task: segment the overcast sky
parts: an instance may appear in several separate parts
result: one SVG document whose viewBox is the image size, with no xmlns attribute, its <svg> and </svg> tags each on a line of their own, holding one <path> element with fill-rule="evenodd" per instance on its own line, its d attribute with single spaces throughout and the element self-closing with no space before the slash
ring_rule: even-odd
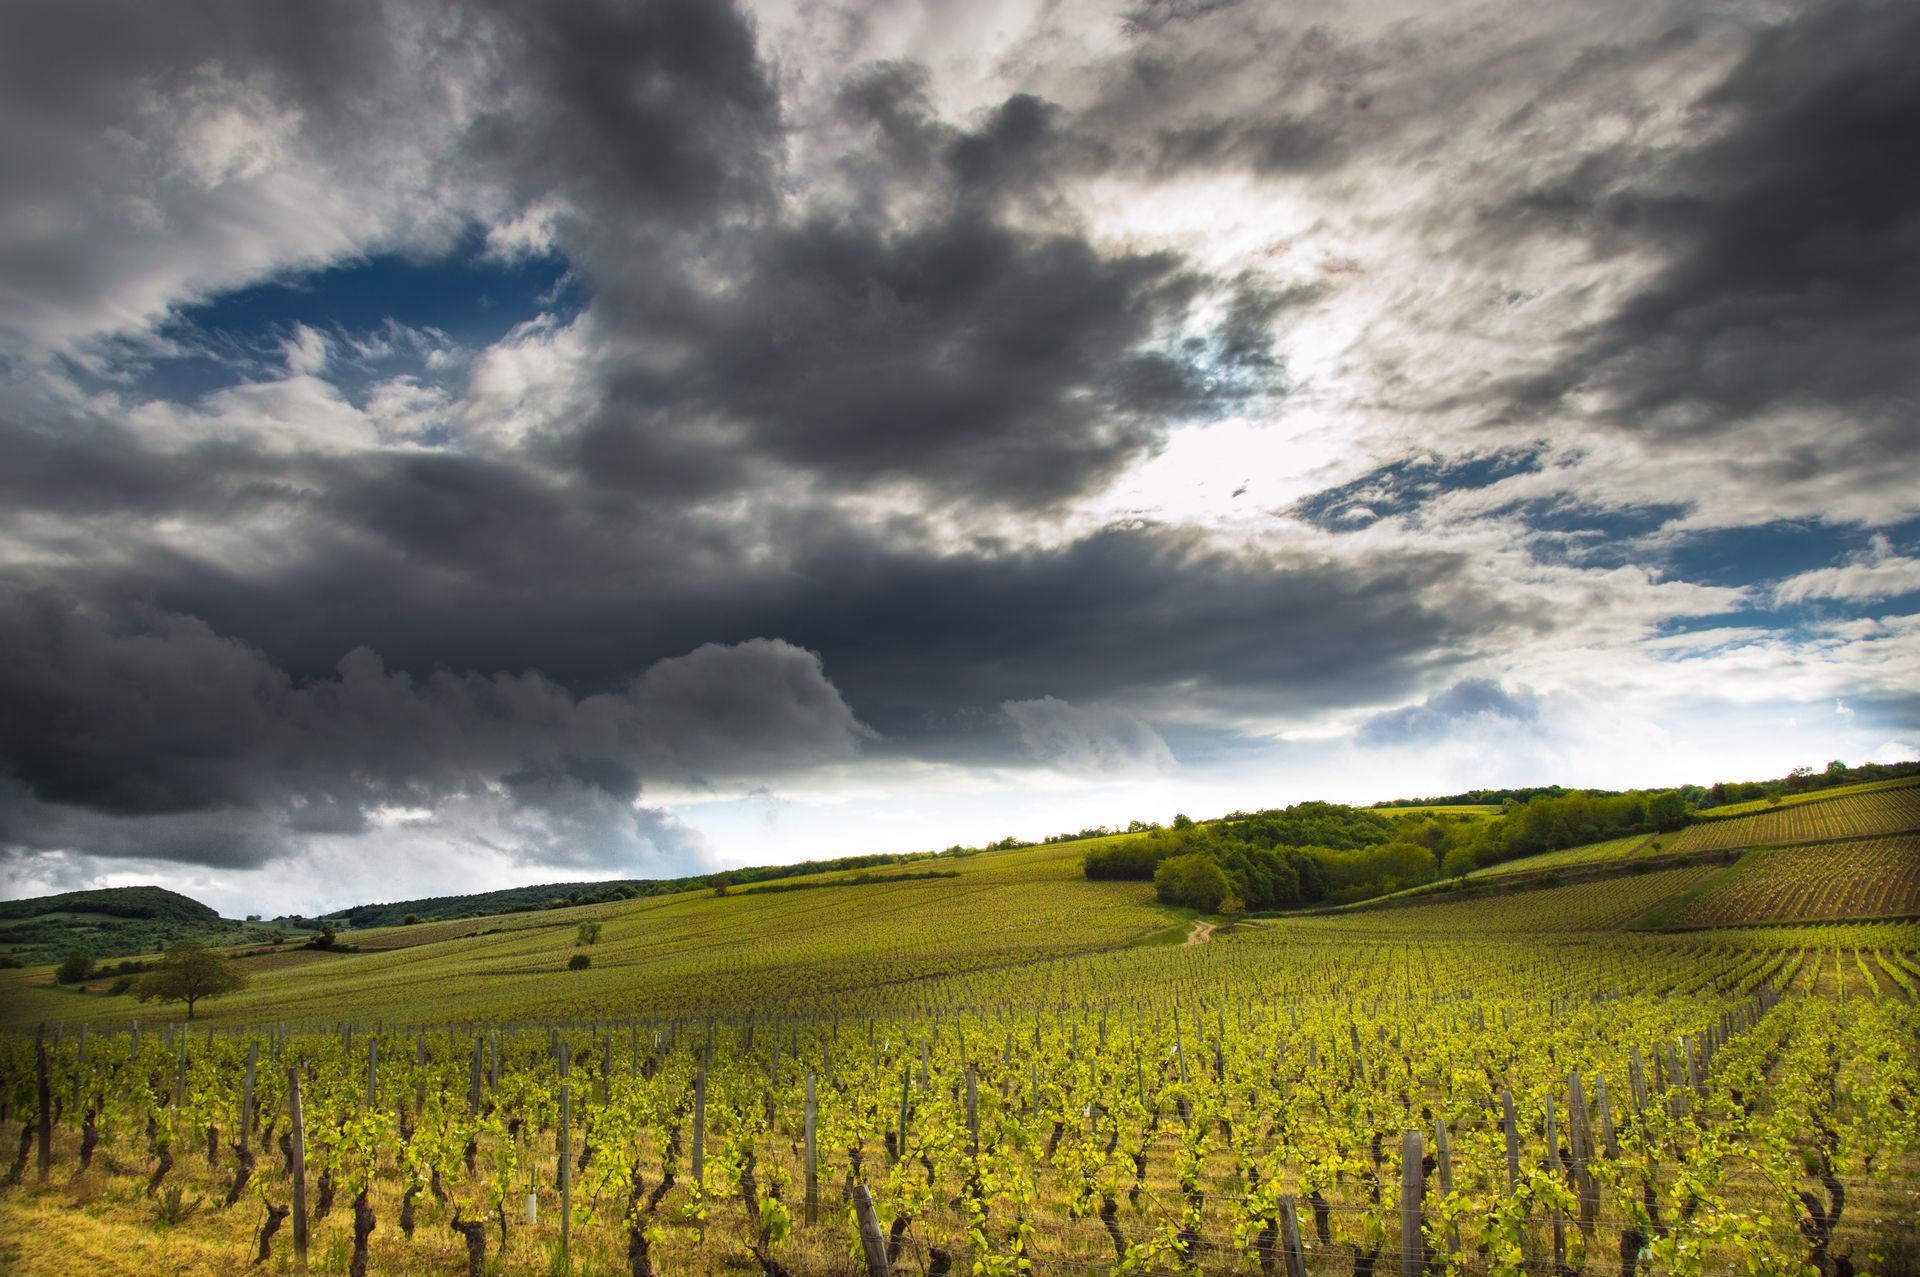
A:
<svg viewBox="0 0 1920 1277">
<path fill-rule="evenodd" d="M 6 894 L 159 881 L 234 914 L 956 843 L 1324 798 L 1362 801 L 1487 785 L 1704 783 L 1920 753 L 1920 5 L 1876 3 L 1033 2 L 257 3 L 6 3 L 0 65 L 0 863 Z"/>
</svg>

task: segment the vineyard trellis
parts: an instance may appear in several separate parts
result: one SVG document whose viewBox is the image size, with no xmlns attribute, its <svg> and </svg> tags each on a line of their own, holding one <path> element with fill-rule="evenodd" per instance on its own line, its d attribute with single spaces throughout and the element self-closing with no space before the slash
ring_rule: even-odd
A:
<svg viewBox="0 0 1920 1277">
<path fill-rule="evenodd" d="M 15 1181 L 33 1148 L 39 1178 L 107 1156 L 132 1168 L 155 1201 L 190 1177 L 259 1257 L 325 1245 L 347 1271 L 364 1274 L 374 1253 L 428 1272 L 588 1262 L 641 1274 L 743 1263 L 769 1274 L 903 1267 L 988 1274 L 1035 1272 L 1490 1273 L 1839 1273 L 1878 1247 L 1859 1202 L 1897 1193 L 1920 1152 L 1912 927 L 1786 928 L 1727 937 L 1513 937 L 1451 942 L 1377 916 L 1250 931 L 1195 949 L 1146 950 L 974 973 L 900 991 L 894 1006 L 790 1006 L 787 1015 L 698 1009 L 656 1019 L 533 1024 L 48 1028 L 0 1042 L 0 1122 L 19 1123 Z M 862 1241 L 855 1202 L 866 1192 L 875 1229 Z"/>
</svg>

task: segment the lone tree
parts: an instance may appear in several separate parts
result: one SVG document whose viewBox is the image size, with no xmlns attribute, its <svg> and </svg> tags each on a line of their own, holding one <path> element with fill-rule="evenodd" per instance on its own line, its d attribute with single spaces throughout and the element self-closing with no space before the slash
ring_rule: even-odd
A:
<svg viewBox="0 0 1920 1277">
<path fill-rule="evenodd" d="M 601 934 L 602 925 L 599 921 L 583 921 L 577 924 L 576 933 L 576 946 L 586 946 L 596 944 Z"/>
<path fill-rule="evenodd" d="M 92 976 L 95 966 L 94 959 L 84 951 L 74 950 L 56 967 L 55 976 L 57 982 L 63 984 L 76 984 L 84 982 Z"/>
<path fill-rule="evenodd" d="M 225 958 L 196 939 L 181 939 L 170 946 L 156 967 L 140 978 L 133 991 L 140 1001 L 186 1001 L 189 1021 L 193 1018 L 197 1000 L 238 990 L 246 985 L 246 977 Z"/>
</svg>

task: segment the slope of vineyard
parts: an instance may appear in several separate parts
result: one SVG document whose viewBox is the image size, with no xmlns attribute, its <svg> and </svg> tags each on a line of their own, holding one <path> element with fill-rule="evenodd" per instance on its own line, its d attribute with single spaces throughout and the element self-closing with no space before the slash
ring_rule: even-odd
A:
<svg viewBox="0 0 1920 1277">
<path fill-rule="evenodd" d="M 1428 933 L 1441 935 L 1515 932 L 1608 930 L 1624 926 L 1658 905 L 1702 885 L 1723 869 L 1717 864 L 1690 864 L 1626 876 L 1523 890 L 1454 901 L 1428 895 L 1419 903 L 1387 908 L 1345 910 L 1316 919 L 1328 925 L 1361 933 L 1385 929 L 1395 934 Z"/>
<path fill-rule="evenodd" d="M 1791 793 L 1727 804 L 1709 809 L 1703 814 L 1712 820 L 1741 815 L 1853 795 L 1906 787 L 1920 786 L 1920 776 L 1899 776 L 1892 778 Z"/>
<path fill-rule="evenodd" d="M 1744 860 L 1738 870 L 1692 899 L 1673 919 L 1678 925 L 1711 925 L 1776 921 L 1906 916 L 1920 914 L 1920 836 L 1909 836 L 1759 851 Z"/>
<path fill-rule="evenodd" d="M 1406 1247 L 1452 1256 L 1461 1270 L 1513 1277 L 1562 1269 L 1612 1277 L 1615 1255 L 1644 1249 L 1647 1273 L 1803 1272 L 1815 1204 L 1825 1244 L 1874 1272 L 1920 1154 L 1916 929 L 1882 924 L 1651 937 L 1572 929 L 1621 915 L 1584 888 L 1244 927 L 1207 945 L 1122 949 L 885 986 L 816 1003 L 542 1026 L 394 1023 L 312 1031 L 67 1032 L 47 1040 L 48 1092 L 62 1100 L 51 1146 L 53 1187 L 0 1189 L 0 1259 L 11 1273 L 246 1272 L 266 1210 L 292 1202 L 292 1170 L 277 1146 L 291 1119 L 290 1079 L 299 1079 L 312 1268 L 402 1274 L 467 1272 L 468 1244 L 452 1225 L 474 1220 L 483 1266 L 502 1273 L 644 1271 L 862 1273 L 850 1204 L 856 1185 L 871 1193 L 894 1272 L 1070 1274 L 1144 1272 L 1257 1274 L 1276 1269 L 1284 1210 L 1297 1216 L 1310 1277 L 1398 1270 Z M 11 1144 L 35 1087 L 32 1041 L 0 1039 L 0 1088 L 15 1099 L 0 1136 Z M 239 1201 L 154 1226 L 170 1189 L 189 1202 Z M 1686 869 L 1592 885 L 1673 890 Z M 287 1270 L 291 1233 L 280 1229 L 267 1271 Z M 1845 1208 L 1832 1220 L 1821 1174 L 1843 1184 Z M 1408 1176 L 1419 1185 L 1410 1227 L 1399 1206 Z"/>
<path fill-rule="evenodd" d="M 1637 833 L 1623 837 L 1531 855 L 1478 868 L 1465 875 L 1469 881 L 1542 870 L 1592 864 L 1644 854 L 1655 839 L 1649 835 Z"/>
<path fill-rule="evenodd" d="M 1812 842 L 1851 837 L 1885 835 L 1920 830 L 1920 785 L 1910 784 L 1768 810 L 1749 815 L 1701 820 L 1667 839 L 1667 850 L 1674 852 L 1735 848 L 1760 845 Z"/>
<path fill-rule="evenodd" d="M 343 933 L 359 953 L 259 947 L 238 962 L 253 978 L 248 989 L 200 1009 L 217 1020 L 331 1019 L 345 1006 L 366 1018 L 520 1018 L 642 1014 L 689 1005 L 745 1006 L 776 999 L 847 995 L 912 979 L 1114 948 L 1184 929 L 1184 914 L 1152 904 L 1151 883 L 1087 882 L 1079 871 L 1083 844 L 1068 843 L 941 861 L 956 877 L 907 877 L 916 866 L 874 873 L 874 881 L 856 885 L 848 872 L 717 894 L 709 891 L 563 909 Z M 0 1022 L 22 1025 L 45 1019 L 124 1019 L 149 1013 L 131 999 L 54 988 L 46 970 L 0 972 Z M 600 940 L 587 948 L 575 944 L 578 923 L 600 922 Z M 589 970 L 567 970 L 574 954 L 590 955 Z"/>
</svg>

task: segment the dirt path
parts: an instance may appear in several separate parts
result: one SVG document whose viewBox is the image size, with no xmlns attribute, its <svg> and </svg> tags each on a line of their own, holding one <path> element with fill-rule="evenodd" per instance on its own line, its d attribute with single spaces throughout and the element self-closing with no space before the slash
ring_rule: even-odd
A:
<svg viewBox="0 0 1920 1277">
<path fill-rule="evenodd" d="M 1196 919 L 1184 943 L 1189 946 L 1202 944 L 1206 943 L 1217 928 L 1216 924 L 1202 920 Z"/>
</svg>

